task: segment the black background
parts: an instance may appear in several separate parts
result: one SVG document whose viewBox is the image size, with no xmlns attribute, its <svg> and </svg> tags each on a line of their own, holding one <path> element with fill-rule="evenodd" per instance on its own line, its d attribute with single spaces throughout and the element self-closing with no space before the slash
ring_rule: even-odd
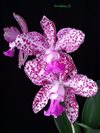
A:
<svg viewBox="0 0 100 133">
<path fill-rule="evenodd" d="M 0 123 L 1 121 L 0 127 L 1 133 L 6 133 L 10 132 L 17 133 L 39 133 L 43 132 L 52 133 L 58 133 L 52 117 L 45 117 L 43 114 L 43 110 L 37 114 L 32 113 L 32 102 L 34 97 L 36 93 L 40 87 L 33 85 L 24 72 L 22 67 L 21 71 L 17 66 L 18 60 L 17 62 L 18 53 L 17 49 L 14 58 L 8 58 L 3 56 L 3 51 L 7 50 L 8 46 L 7 42 L 3 38 L 3 28 L 8 26 L 15 26 L 19 28 L 18 24 L 14 19 L 12 13 L 14 12 L 23 16 L 26 20 L 30 31 L 37 31 L 41 33 L 43 32 L 40 26 L 40 21 L 43 15 L 45 15 L 56 23 L 57 31 L 65 27 L 73 27 L 82 30 L 86 36 L 85 41 L 79 49 L 73 53 L 69 54 L 73 57 L 73 59 L 76 65 L 79 73 L 84 74 L 91 78 L 95 80 L 100 79 L 99 71 L 100 65 L 100 58 L 99 60 L 100 54 L 100 10 L 99 1 L 79 0 L 27 0 L 1 0 L 0 3 L 0 60 L 0 99 L 1 97 L 0 104 Z M 81 112 L 85 99 L 81 97 L 77 96 L 77 99 L 80 106 L 80 112 L 78 120 L 80 121 L 81 115 L 80 117 Z M 72 6 L 69 8 L 54 8 L 54 4 L 59 5 L 59 4 L 66 5 L 70 4 Z M 47 105 L 45 109 L 47 109 Z"/>
</svg>

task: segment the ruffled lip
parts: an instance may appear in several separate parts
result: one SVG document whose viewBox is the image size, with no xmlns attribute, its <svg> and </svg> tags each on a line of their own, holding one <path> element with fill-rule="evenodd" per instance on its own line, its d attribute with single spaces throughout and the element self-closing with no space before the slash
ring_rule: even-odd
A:
<svg viewBox="0 0 100 133">
<path fill-rule="evenodd" d="M 47 111 L 44 111 L 44 115 L 46 116 L 50 116 L 51 115 L 55 117 L 53 118 L 56 118 L 62 114 L 63 111 L 64 113 L 65 109 L 61 104 L 59 100 L 51 100 L 49 108 Z"/>
</svg>

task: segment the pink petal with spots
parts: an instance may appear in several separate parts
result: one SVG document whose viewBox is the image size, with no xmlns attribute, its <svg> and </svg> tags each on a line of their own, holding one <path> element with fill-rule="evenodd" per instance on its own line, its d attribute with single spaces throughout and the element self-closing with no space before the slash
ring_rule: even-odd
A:
<svg viewBox="0 0 100 133">
<path fill-rule="evenodd" d="M 71 88 L 67 88 L 66 86 L 65 93 L 65 101 L 64 99 L 65 103 L 65 111 L 68 118 L 71 123 L 74 123 L 76 120 L 78 116 L 78 113 L 79 107 L 75 97 L 75 94 L 74 94 L 72 89 Z"/>
<path fill-rule="evenodd" d="M 37 55 L 38 54 L 39 55 L 44 53 L 46 48 L 46 46 L 44 38 L 40 33 L 36 32 L 30 32 L 26 34 L 22 34 L 18 36 L 17 37 L 15 43 L 16 43 L 16 47 L 20 50 L 21 50 L 27 54 L 28 55 Z"/>
<path fill-rule="evenodd" d="M 21 16 L 17 14 L 13 13 L 13 15 L 15 19 L 18 23 L 22 31 L 22 33 L 28 33 L 28 27 L 24 18 Z"/>
<path fill-rule="evenodd" d="M 55 44 L 56 40 L 56 27 L 53 21 L 49 20 L 46 16 L 43 16 L 42 20 L 40 22 L 42 29 L 43 29 L 45 38 L 49 46 L 53 46 Z"/>
<path fill-rule="evenodd" d="M 72 88 L 73 88 L 73 90 L 75 93 L 76 94 L 81 96 L 88 97 L 94 96 L 97 92 L 98 88 L 96 82 L 91 79 L 90 80 L 87 76 L 80 74 L 78 74 L 72 78 L 68 80 L 67 79 L 66 85 Z"/>
<path fill-rule="evenodd" d="M 36 95 L 33 102 L 32 106 L 34 113 L 37 113 L 41 110 L 47 105 L 49 98 L 49 90 L 51 89 L 51 85 L 44 85 L 46 86 L 42 87 Z"/>
<path fill-rule="evenodd" d="M 68 54 L 67 54 L 64 52 L 58 52 L 60 53 L 60 57 L 58 62 L 61 64 L 65 65 L 65 71 L 64 72 L 60 74 L 60 77 L 63 81 L 67 79 L 69 77 L 67 76 L 74 77 L 77 73 L 77 69 L 73 61 L 72 57 Z"/>
<path fill-rule="evenodd" d="M 47 65 L 47 63 L 43 60 L 45 57 L 45 55 L 43 55 L 39 58 L 34 59 L 31 61 L 26 62 L 24 69 L 24 70 L 26 74 L 33 83 L 37 85 L 43 85 L 49 83 L 51 83 L 57 80 L 56 74 L 55 76 L 53 73 L 51 73 L 47 75 L 45 73 Z"/>
<path fill-rule="evenodd" d="M 15 41 L 15 40 L 18 34 L 19 36 L 20 32 L 17 28 L 12 26 L 13 27 L 7 27 L 3 29 L 4 31 L 4 38 L 7 42 L 11 42 Z"/>
<path fill-rule="evenodd" d="M 57 34 L 58 40 L 56 44 L 56 49 L 59 50 L 64 50 L 68 53 L 74 52 L 74 51 L 78 49 L 83 42 L 84 40 L 85 35 L 82 31 L 72 28 L 74 29 L 70 28 L 63 28 L 65 29 L 61 29 Z"/>
</svg>

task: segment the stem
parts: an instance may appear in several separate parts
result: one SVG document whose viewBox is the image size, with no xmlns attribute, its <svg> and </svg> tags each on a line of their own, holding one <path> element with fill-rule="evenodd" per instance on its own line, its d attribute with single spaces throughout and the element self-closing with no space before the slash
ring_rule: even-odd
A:
<svg viewBox="0 0 100 133">
<path fill-rule="evenodd" d="M 71 122 L 72 132 L 73 133 L 75 133 L 75 129 L 73 124 Z"/>
</svg>

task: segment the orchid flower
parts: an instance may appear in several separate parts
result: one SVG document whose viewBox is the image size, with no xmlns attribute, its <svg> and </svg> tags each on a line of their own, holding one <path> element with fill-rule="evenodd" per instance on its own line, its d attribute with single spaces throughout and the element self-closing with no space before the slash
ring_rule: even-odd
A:
<svg viewBox="0 0 100 133">
<path fill-rule="evenodd" d="M 9 47 L 10 47 L 7 51 L 3 52 L 4 55 L 9 57 L 13 57 L 14 55 L 15 49 L 14 42 L 19 34 L 20 37 L 21 33 L 20 32 L 16 27 L 12 26 L 11 27 L 7 27 L 3 29 L 4 31 L 4 39 L 9 43 Z M 23 34 L 29 33 L 28 32 L 28 28 L 26 22 L 22 16 L 21 18 L 21 16 L 14 13 L 13 14 L 13 15 L 15 19 L 18 23 L 20 27 Z M 24 53 L 23 52 L 21 49 L 19 52 L 19 67 L 21 67 L 22 63 L 23 65 L 26 60 L 27 58 L 27 55 Z"/>
<path fill-rule="evenodd" d="M 98 89 L 95 81 L 94 81 L 86 76 L 81 74 L 77 74 L 77 71 L 74 76 L 70 76 L 70 79 L 68 76 L 76 69 L 73 61 L 71 57 L 64 52 L 59 52 L 60 56 L 60 60 L 58 61 L 59 65 L 60 63 L 64 65 L 64 68 L 63 73 L 61 70 L 59 74 L 57 73 L 49 72 L 51 73 L 45 74 L 45 73 L 48 66 L 46 61 L 44 55 L 31 61 L 27 61 L 25 65 L 24 70 L 26 74 L 33 83 L 37 85 L 41 85 L 42 87 L 36 95 L 33 102 L 32 106 L 34 113 L 37 113 L 44 108 L 47 104 L 50 99 L 50 106 L 48 110 L 46 111 L 44 111 L 44 115 L 49 116 L 51 115 L 55 117 L 56 118 L 60 115 L 61 115 L 63 111 L 65 111 L 70 122 L 73 123 L 75 122 L 78 116 L 78 113 L 79 107 L 75 97 L 75 94 L 86 97 L 90 97 L 95 95 Z M 65 107 L 61 105 L 61 101 L 65 103 Z"/>
<path fill-rule="evenodd" d="M 39 33 L 34 31 L 35 32 L 30 32 L 25 34 L 21 34 L 16 37 L 15 41 L 11 42 L 9 46 L 10 46 L 11 50 L 12 49 L 16 47 L 23 53 L 28 56 L 29 55 L 36 55 L 36 57 L 38 57 L 42 55 L 40 54 L 45 54 L 45 59 L 48 64 L 48 70 L 49 72 L 52 67 L 52 64 L 54 67 L 54 64 L 61 65 L 59 66 L 63 67 L 62 65 L 57 63 L 57 60 L 59 60 L 59 52 L 60 50 L 64 50 L 68 53 L 74 52 L 74 51 L 78 49 L 81 44 L 83 43 L 85 35 L 84 34 L 82 31 L 72 28 L 64 28 L 59 31 L 56 36 L 56 27 L 53 21 L 49 20 L 46 16 L 43 16 L 42 20 L 40 22 L 42 28 L 44 32 L 43 35 Z M 23 27 L 25 26 L 22 23 Z M 20 59 L 20 56 L 19 59 L 22 60 L 23 58 Z M 23 56 L 22 53 L 21 55 Z M 25 63 L 20 63 L 23 64 Z M 21 65 L 20 66 L 21 68 Z"/>
<path fill-rule="evenodd" d="M 61 29 L 57 34 L 57 36 L 58 40 L 56 42 L 56 35 L 55 24 L 50 20 L 44 16 L 41 21 L 40 23 L 44 31 L 45 43 L 47 44 L 48 48 L 49 49 L 45 49 L 45 53 L 38 57 L 38 58 L 34 59 L 31 61 L 26 62 L 24 69 L 25 73 L 34 84 L 43 86 L 36 95 L 34 99 L 32 107 L 34 112 L 37 113 L 47 105 L 49 98 L 50 100 L 50 106 L 48 110 L 44 111 L 44 115 L 48 116 L 52 115 L 56 118 L 60 115 L 61 115 L 63 111 L 66 111 L 67 116 L 70 122 L 74 123 L 78 116 L 78 111 L 79 109 L 78 104 L 75 97 L 75 94 L 80 95 L 86 97 L 92 96 L 96 94 L 98 88 L 97 87 L 96 82 L 90 79 L 86 76 L 85 75 L 77 74 L 77 70 L 75 65 L 71 57 L 68 53 L 75 52 L 73 51 L 77 50 L 84 40 L 84 33 L 79 30 L 68 28 Z M 61 106 L 61 102 L 65 101 L 65 107 Z M 66 53 L 62 51 L 62 50 L 66 51 Z"/>
</svg>

